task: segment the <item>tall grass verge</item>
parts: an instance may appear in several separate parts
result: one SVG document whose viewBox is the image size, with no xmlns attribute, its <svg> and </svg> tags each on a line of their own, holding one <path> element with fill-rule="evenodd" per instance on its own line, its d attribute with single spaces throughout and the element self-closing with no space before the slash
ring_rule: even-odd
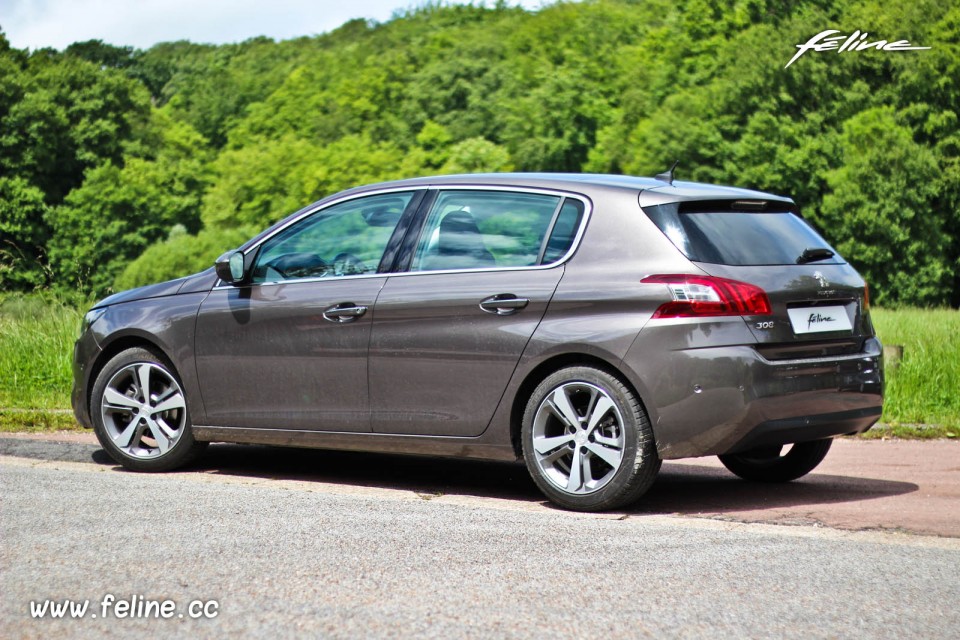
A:
<svg viewBox="0 0 960 640">
<path fill-rule="evenodd" d="M 872 317 L 879 337 L 885 345 L 903 345 L 903 359 L 893 367 L 889 362 L 886 371 L 886 390 L 883 420 L 893 425 L 904 424 L 917 424 L 936 425 L 955 435 L 960 434 L 960 311 L 949 309 L 900 309 L 896 310 L 872 309 Z"/>
<path fill-rule="evenodd" d="M 0 298 L 0 407 L 39 409 L 66 408 L 70 407 L 71 365 L 73 346 L 81 319 L 81 312 L 70 304 L 48 295 L 9 295 Z"/>
</svg>

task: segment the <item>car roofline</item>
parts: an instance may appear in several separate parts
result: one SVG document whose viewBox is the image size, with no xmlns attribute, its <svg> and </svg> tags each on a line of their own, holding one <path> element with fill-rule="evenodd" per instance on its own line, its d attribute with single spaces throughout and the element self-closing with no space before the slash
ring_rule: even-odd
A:
<svg viewBox="0 0 960 640">
<path fill-rule="evenodd" d="M 537 173 L 514 172 L 510 173 L 492 173 L 462 174 L 422 177 L 377 183 L 358 187 L 336 194 L 338 196 L 349 195 L 389 188 L 439 188 L 447 186 L 479 186 L 490 185 L 563 190 L 581 193 L 585 187 L 589 187 L 636 192 L 655 192 L 658 203 L 669 201 L 745 198 L 769 200 L 792 203 L 791 199 L 779 195 L 736 187 L 684 181 L 676 181 L 671 184 L 654 178 L 627 175 L 580 173 Z"/>
</svg>

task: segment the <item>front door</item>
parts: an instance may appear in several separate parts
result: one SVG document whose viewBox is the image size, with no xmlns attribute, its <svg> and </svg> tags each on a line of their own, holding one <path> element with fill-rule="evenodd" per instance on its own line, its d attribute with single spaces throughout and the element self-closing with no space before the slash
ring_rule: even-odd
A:
<svg viewBox="0 0 960 640">
<path fill-rule="evenodd" d="M 381 259 L 401 217 L 412 201 L 412 191 L 354 198 L 330 205 L 291 224 L 249 250 L 255 252 L 248 284 L 216 287 L 200 307 L 196 331 L 196 363 L 209 426 L 219 426 L 361 432 L 370 430 L 367 357 L 375 301 L 387 277 L 378 273 Z"/>
</svg>

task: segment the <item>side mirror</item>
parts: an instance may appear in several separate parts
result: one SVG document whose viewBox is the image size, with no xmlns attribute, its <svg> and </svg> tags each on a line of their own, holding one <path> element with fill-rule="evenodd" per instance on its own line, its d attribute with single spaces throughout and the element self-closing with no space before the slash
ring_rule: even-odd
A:
<svg viewBox="0 0 960 640">
<path fill-rule="evenodd" d="M 234 250 L 221 255 L 215 262 L 215 270 L 218 277 L 224 282 L 228 284 L 240 284 L 246 279 L 245 258 L 244 253 L 238 250 Z"/>
</svg>

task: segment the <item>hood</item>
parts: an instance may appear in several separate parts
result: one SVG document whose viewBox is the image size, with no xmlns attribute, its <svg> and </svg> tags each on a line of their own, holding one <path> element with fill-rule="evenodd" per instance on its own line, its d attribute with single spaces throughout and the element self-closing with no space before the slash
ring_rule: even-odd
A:
<svg viewBox="0 0 960 640">
<path fill-rule="evenodd" d="M 116 304 L 138 300 L 175 295 L 179 293 L 186 293 L 210 290 L 217 281 L 217 277 L 212 267 L 199 273 L 165 282 L 148 285 L 116 293 L 97 302 L 92 308 L 101 308 Z"/>
</svg>

